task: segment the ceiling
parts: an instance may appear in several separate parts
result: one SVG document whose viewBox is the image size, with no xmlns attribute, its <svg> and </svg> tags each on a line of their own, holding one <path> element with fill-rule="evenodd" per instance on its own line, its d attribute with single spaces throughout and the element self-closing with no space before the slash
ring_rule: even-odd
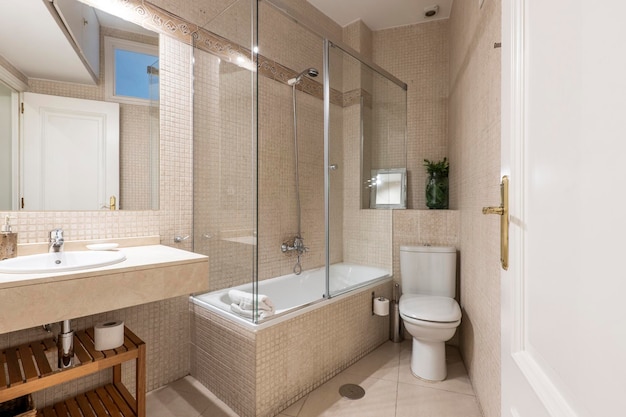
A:
<svg viewBox="0 0 626 417">
<path fill-rule="evenodd" d="M 338 24 L 343 27 L 360 19 L 371 29 L 375 31 L 395 27 L 449 18 L 453 0 L 306 0 L 311 4 Z M 424 13 L 425 9 L 435 5 L 439 5 L 439 12 L 433 17 L 425 18 Z"/>
<path fill-rule="evenodd" d="M 41 0 L 21 0 L 17 2 L 0 2 L 0 55 L 27 77 L 32 78 L 93 85 L 95 82 L 74 48 L 70 39 L 62 30 L 59 23 L 55 20 L 45 2 Z M 154 33 L 100 11 L 96 11 L 99 25 L 156 37 Z"/>
</svg>

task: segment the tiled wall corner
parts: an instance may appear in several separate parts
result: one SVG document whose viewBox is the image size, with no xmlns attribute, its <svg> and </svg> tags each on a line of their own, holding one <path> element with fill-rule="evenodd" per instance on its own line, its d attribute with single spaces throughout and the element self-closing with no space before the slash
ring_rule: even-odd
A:
<svg viewBox="0 0 626 417">
<path fill-rule="evenodd" d="M 192 232 L 193 204 L 193 127 L 192 60 L 193 54 L 192 47 L 166 36 L 160 36 L 160 49 L 161 109 L 160 127 L 161 137 L 160 143 L 161 151 L 160 188 L 160 235 L 165 244 L 173 245 L 175 236 L 190 236 Z M 190 249 L 192 241 L 187 240 L 177 246 L 182 249 Z"/>
<path fill-rule="evenodd" d="M 423 158 L 439 160 L 447 155 L 448 147 L 447 137 L 448 61 L 448 40 L 449 24 L 446 19 L 432 22 L 405 26 L 373 32 L 373 61 L 395 76 L 407 83 L 407 159 L 408 183 L 407 198 L 408 208 L 417 209 L 425 209 L 424 185 L 426 181 L 426 172 L 423 166 Z"/>
<path fill-rule="evenodd" d="M 401 277 L 399 258 L 399 247 L 405 245 L 410 246 L 430 245 L 435 246 L 448 246 L 459 247 L 460 213 L 455 210 L 393 210 L 393 271 L 394 281 L 400 283 Z"/>
<path fill-rule="evenodd" d="M 191 324 L 191 374 L 242 417 L 254 417 L 257 387 L 256 382 L 256 363 L 257 359 L 256 346 L 256 334 L 220 316 L 190 302 Z"/>
<path fill-rule="evenodd" d="M 500 202 L 500 49 L 494 48 L 494 43 L 500 42 L 501 0 L 486 0 L 481 9 L 475 2 L 455 2 L 450 19 L 450 47 L 449 152 L 451 167 L 450 175 L 451 203 L 459 212 L 462 233 L 460 237 L 461 271 L 460 298 L 464 316 L 460 329 L 460 347 L 473 386 L 485 417 L 496 417 L 500 415 L 500 307 L 499 220 L 492 216 L 483 216 L 480 208 Z"/>
<path fill-rule="evenodd" d="M 363 21 L 360 19 L 348 25 L 343 28 L 342 41 L 368 59 L 372 59 L 373 49 L 372 41 L 373 33 Z"/>
</svg>

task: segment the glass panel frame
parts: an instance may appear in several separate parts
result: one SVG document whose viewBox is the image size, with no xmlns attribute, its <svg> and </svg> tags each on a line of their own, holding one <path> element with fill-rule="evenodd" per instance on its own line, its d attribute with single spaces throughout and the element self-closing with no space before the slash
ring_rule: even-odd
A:
<svg viewBox="0 0 626 417">
<path fill-rule="evenodd" d="M 237 49 L 242 53 L 236 59 L 230 60 L 212 50 L 208 43 L 193 44 L 193 56 L 194 88 L 193 92 L 194 110 L 193 251 L 210 256 L 211 291 L 236 287 L 245 292 L 245 305 L 232 303 L 231 312 L 252 323 L 259 322 L 258 295 L 258 145 L 258 84 L 256 68 L 256 46 L 258 35 L 257 0 L 240 0 L 228 5 L 199 30 L 205 39 L 220 39 L 225 42 L 230 38 L 247 43 Z M 233 25 L 228 23 L 231 19 L 244 24 Z M 232 45 L 239 45 L 232 39 Z"/>
</svg>

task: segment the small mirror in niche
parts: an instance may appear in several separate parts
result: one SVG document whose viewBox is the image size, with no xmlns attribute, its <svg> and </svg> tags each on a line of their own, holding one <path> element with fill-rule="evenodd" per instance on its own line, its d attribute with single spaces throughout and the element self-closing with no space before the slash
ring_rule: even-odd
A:
<svg viewBox="0 0 626 417">
<path fill-rule="evenodd" d="M 406 209 L 406 201 L 407 179 L 406 168 L 392 168 L 388 169 L 372 169 L 371 176 L 370 208 L 383 209 Z"/>
</svg>

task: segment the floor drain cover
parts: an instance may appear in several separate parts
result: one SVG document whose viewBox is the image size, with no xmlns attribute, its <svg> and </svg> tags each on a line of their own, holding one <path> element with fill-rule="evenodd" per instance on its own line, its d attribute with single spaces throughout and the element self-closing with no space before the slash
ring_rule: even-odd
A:
<svg viewBox="0 0 626 417">
<path fill-rule="evenodd" d="M 354 384 L 345 384 L 340 387 L 339 390 L 340 395 L 349 399 L 354 400 L 363 398 L 365 394 L 365 390 L 361 386 Z"/>
</svg>

